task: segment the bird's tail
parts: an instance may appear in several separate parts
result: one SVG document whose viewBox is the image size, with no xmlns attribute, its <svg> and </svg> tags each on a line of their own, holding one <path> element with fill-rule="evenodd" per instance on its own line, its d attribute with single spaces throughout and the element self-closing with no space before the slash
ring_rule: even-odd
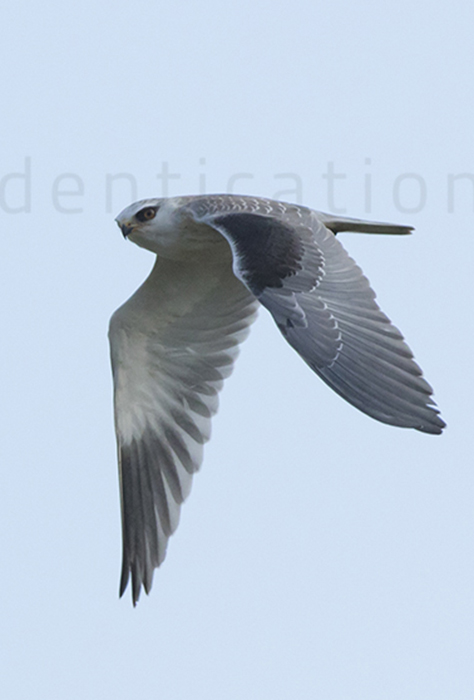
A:
<svg viewBox="0 0 474 700">
<path fill-rule="evenodd" d="M 382 222 L 375 222 L 352 218 L 340 217 L 335 215 L 325 214 L 318 214 L 322 219 L 325 226 L 331 230 L 335 234 L 342 232 L 351 232 L 377 234 L 400 235 L 406 235 L 412 233 L 413 227 L 404 225 L 398 225 Z"/>
</svg>

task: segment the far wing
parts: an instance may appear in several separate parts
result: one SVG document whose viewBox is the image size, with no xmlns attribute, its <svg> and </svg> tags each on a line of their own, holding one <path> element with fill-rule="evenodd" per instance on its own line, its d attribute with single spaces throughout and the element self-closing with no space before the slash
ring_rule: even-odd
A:
<svg viewBox="0 0 474 700">
<path fill-rule="evenodd" d="M 193 474 L 200 467 L 203 444 L 210 436 L 210 421 L 218 406 L 218 391 L 229 374 L 238 351 L 238 345 L 246 336 L 258 304 L 241 282 L 234 277 L 230 267 L 158 260 L 150 276 L 142 286 L 112 317 L 110 327 L 111 354 L 113 367 L 115 418 L 118 448 L 122 512 L 123 558 L 120 594 L 124 592 L 131 572 L 133 603 L 137 602 L 142 584 L 149 592 L 152 582 L 153 571 L 164 559 L 168 539 L 178 525 L 180 505 L 189 493 Z"/>
<path fill-rule="evenodd" d="M 434 406 L 431 387 L 425 380 L 400 332 L 380 309 L 367 279 L 317 213 L 302 207 L 284 205 L 278 210 L 271 210 L 265 199 L 261 208 L 254 204 L 246 210 L 241 199 L 234 198 L 241 209 L 206 212 L 203 204 L 195 208 L 195 218 L 221 232 L 229 242 L 233 251 L 235 273 L 271 313 L 285 338 L 315 372 L 340 395 L 360 410 L 382 422 L 430 433 L 440 433 L 445 425 Z M 337 230 L 348 230 L 348 222 L 341 225 Z M 390 232 L 390 225 L 383 224 L 385 234 Z M 361 231 L 365 222 L 357 222 Z"/>
</svg>

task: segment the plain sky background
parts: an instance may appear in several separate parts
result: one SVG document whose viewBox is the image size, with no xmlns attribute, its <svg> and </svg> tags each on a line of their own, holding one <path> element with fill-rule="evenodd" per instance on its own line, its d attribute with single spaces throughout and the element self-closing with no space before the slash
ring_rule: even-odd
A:
<svg viewBox="0 0 474 700">
<path fill-rule="evenodd" d="M 132 697 L 186 700 L 471 700 L 474 696 L 474 538 L 472 290 L 474 257 L 474 58 L 472 1 L 240 1 L 227 5 L 216 1 L 39 3 L 18 1 L 3 8 L 0 49 L 3 69 L 0 177 L 1 353 L 0 585 L 1 697 L 10 700 L 123 700 Z M 441 438 L 386 426 L 365 417 L 330 391 L 287 345 L 263 310 L 223 392 L 203 464 L 150 595 L 132 609 L 129 593 L 117 600 L 121 550 L 119 500 L 106 332 L 110 314 L 137 288 L 154 262 L 152 255 L 124 241 L 113 217 L 136 197 L 228 191 L 296 199 L 320 210 L 345 209 L 348 215 L 415 225 L 411 238 L 343 234 L 341 239 L 372 282 L 382 308 L 402 330 L 430 382 L 449 428 Z M 165 169 L 181 178 L 162 180 Z"/>
</svg>

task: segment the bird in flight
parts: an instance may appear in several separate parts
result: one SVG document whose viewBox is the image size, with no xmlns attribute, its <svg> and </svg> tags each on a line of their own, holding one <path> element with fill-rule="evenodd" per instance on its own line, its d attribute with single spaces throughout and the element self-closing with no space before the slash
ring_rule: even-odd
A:
<svg viewBox="0 0 474 700">
<path fill-rule="evenodd" d="M 302 206 L 249 196 L 205 195 L 141 200 L 125 208 L 116 219 L 125 237 L 156 254 L 155 265 L 145 282 L 111 317 L 109 334 L 114 385 L 114 403 L 120 479 L 123 549 L 120 595 L 125 591 L 131 574 L 133 604 L 137 603 L 142 586 L 149 593 L 154 570 L 164 561 L 168 539 L 178 525 L 181 504 L 190 492 L 192 477 L 201 464 L 203 445 L 210 437 L 210 420 L 217 410 L 219 393 L 261 304 L 270 312 L 283 336 L 315 373 L 350 404 L 381 422 L 439 435 L 445 426 L 431 397 L 432 392 L 402 335 L 379 308 L 369 282 L 335 236 L 343 231 L 385 234 L 409 234 L 411 227 L 344 218 L 318 212 Z"/>
</svg>

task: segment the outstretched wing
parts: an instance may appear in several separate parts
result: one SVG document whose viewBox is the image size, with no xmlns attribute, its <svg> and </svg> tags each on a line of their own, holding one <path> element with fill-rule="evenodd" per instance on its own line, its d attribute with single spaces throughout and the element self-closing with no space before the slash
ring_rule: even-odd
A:
<svg viewBox="0 0 474 700">
<path fill-rule="evenodd" d="M 151 589 L 153 571 L 164 559 L 168 539 L 178 525 L 180 506 L 190 491 L 193 473 L 200 467 L 203 444 L 210 436 L 210 420 L 218 405 L 218 393 L 225 378 L 231 373 L 238 346 L 247 334 L 258 304 L 242 283 L 233 275 L 229 265 L 176 262 L 159 258 L 146 282 L 112 317 L 109 331 L 114 383 L 115 419 L 118 445 L 122 514 L 123 556 L 120 595 L 124 592 L 131 572 L 133 603 L 137 602 L 142 584 L 147 592 Z"/>
<path fill-rule="evenodd" d="M 340 395 L 360 410 L 382 422 L 436 434 L 440 433 L 445 425 L 434 406 L 431 387 L 425 380 L 400 332 L 380 309 L 375 301 L 375 295 L 363 273 L 347 253 L 329 228 L 331 224 L 335 230 L 351 230 L 350 220 L 337 221 L 328 215 L 321 215 L 303 207 L 257 199 L 219 196 L 198 198 L 186 206 L 196 220 L 212 226 L 228 239 L 234 255 L 234 272 L 271 313 L 285 338 L 315 372 Z M 410 228 L 354 221 L 355 230 L 378 230 L 382 233 L 407 233 Z"/>
</svg>

